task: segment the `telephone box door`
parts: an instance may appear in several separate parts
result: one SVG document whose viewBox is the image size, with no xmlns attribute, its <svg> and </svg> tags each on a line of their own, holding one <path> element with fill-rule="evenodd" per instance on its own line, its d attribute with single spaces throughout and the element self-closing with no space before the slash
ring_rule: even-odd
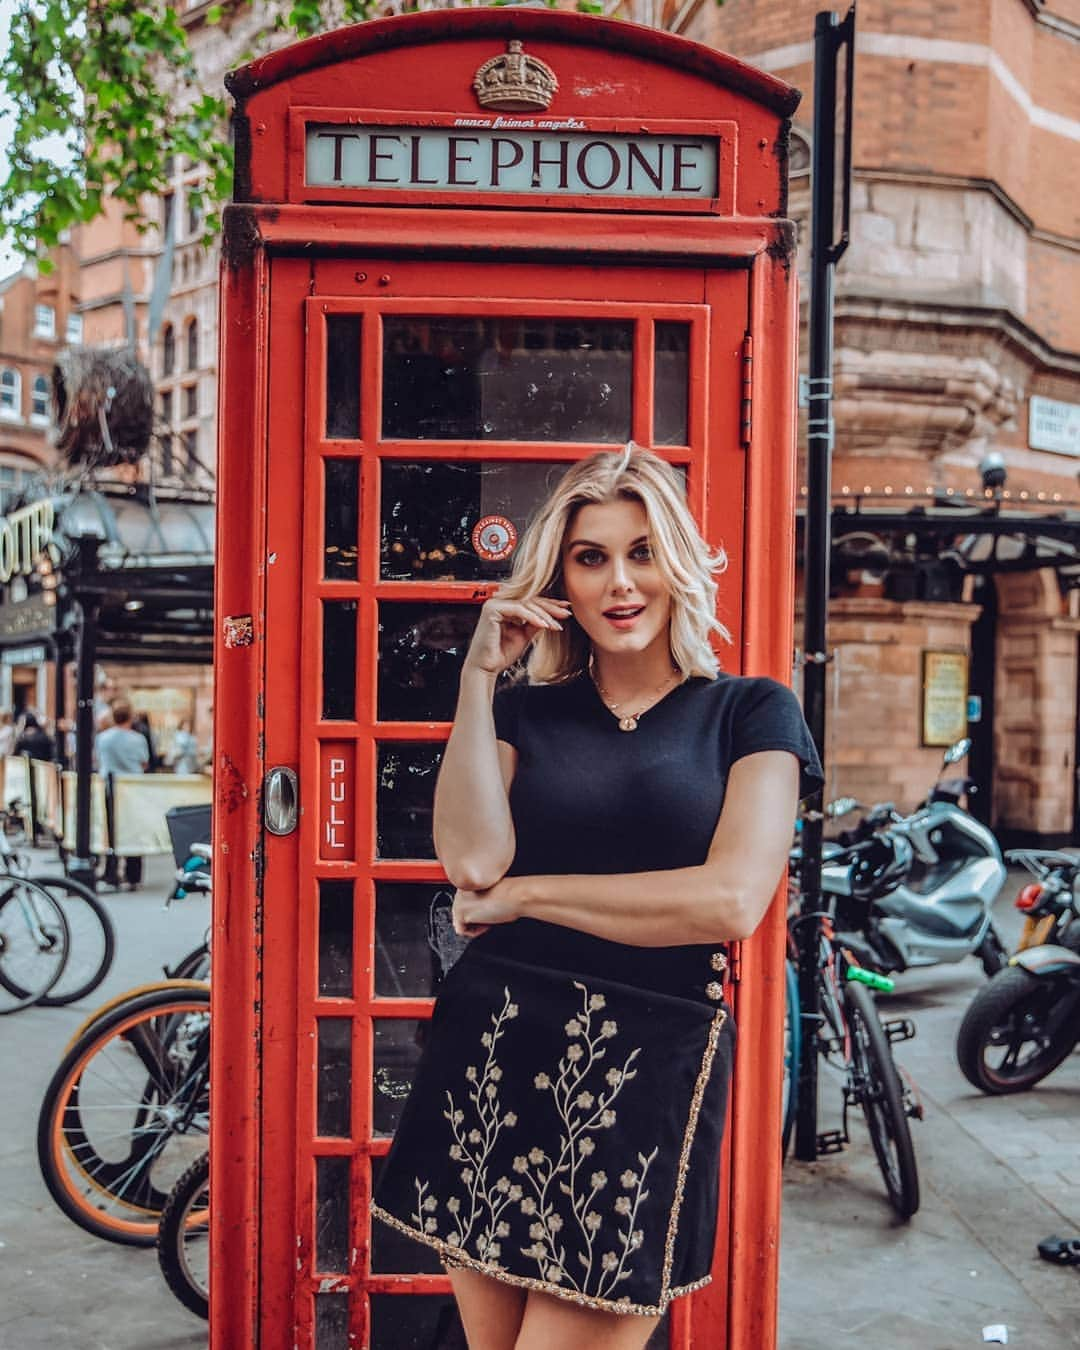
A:
<svg viewBox="0 0 1080 1350">
<path fill-rule="evenodd" d="M 664 455 L 684 474 L 690 504 L 712 542 L 724 545 L 732 562 L 722 584 L 722 618 L 736 638 L 725 666 L 738 667 L 745 481 L 740 406 L 749 294 L 747 270 L 461 263 L 360 257 L 346 261 L 280 258 L 271 262 L 265 763 L 297 772 L 297 829 L 264 838 L 260 1169 L 261 1347 L 415 1349 L 452 1346 L 450 1290 L 435 1252 L 369 1220 L 368 1204 L 419 1058 L 434 996 L 455 953 L 448 886 L 433 852 L 432 791 L 454 710 L 458 676 L 480 605 L 512 567 L 515 547 L 534 509 L 571 461 L 633 440 Z M 676 1304 L 652 1345 L 688 1345 L 691 1311 Z M 726 1225 L 721 1217 L 718 1262 L 726 1260 Z"/>
</svg>

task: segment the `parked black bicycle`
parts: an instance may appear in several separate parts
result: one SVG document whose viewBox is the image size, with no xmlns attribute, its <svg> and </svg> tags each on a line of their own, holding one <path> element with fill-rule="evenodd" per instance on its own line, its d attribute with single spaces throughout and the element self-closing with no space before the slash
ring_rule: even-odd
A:
<svg viewBox="0 0 1080 1350">
<path fill-rule="evenodd" d="M 801 1024 L 801 1036 L 790 1037 L 787 1061 L 792 1080 L 787 1099 L 794 1100 L 801 1055 L 817 1053 L 827 1077 L 839 1082 L 842 1096 L 842 1127 L 818 1135 L 818 1154 L 838 1153 L 851 1143 L 850 1114 L 853 1107 L 861 1110 L 893 1210 L 905 1222 L 917 1212 L 920 1201 L 918 1172 L 909 1119 L 922 1119 L 922 1109 L 910 1084 L 898 1070 L 892 1051 L 893 1043 L 911 1038 L 916 1031 L 909 1019 L 881 1019 L 871 990 L 892 990 L 893 980 L 859 966 L 834 932 L 832 912 L 799 915 L 798 862 L 795 857 L 791 869 L 792 902 L 788 933 L 792 937 L 802 923 L 817 919 L 820 924 L 817 963 L 819 1015 L 813 1021 L 797 1006 L 798 982 L 788 978 L 788 998 L 795 1001 L 787 1020 Z M 784 1146 L 786 1150 L 794 1117 L 793 1111 L 785 1123 Z"/>
</svg>

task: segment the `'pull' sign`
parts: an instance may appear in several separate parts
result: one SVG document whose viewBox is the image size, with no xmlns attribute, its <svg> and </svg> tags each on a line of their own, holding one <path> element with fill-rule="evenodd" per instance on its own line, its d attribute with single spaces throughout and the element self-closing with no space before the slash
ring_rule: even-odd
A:
<svg viewBox="0 0 1080 1350">
<path fill-rule="evenodd" d="M 355 858 L 355 745 L 351 742 L 323 743 L 320 748 L 320 828 L 319 855 L 321 860 L 352 862 Z"/>
</svg>

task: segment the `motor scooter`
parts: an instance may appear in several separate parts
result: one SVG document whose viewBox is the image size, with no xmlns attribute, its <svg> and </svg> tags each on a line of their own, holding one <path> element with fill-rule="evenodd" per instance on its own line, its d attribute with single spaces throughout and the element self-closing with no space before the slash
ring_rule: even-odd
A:
<svg viewBox="0 0 1080 1350">
<path fill-rule="evenodd" d="M 940 774 L 925 799 L 909 816 L 901 816 L 892 804 L 881 804 L 869 812 L 854 830 L 826 848 L 822 868 L 822 891 L 836 900 L 836 932 L 860 962 L 884 973 L 955 962 L 976 954 L 989 976 L 1006 966 L 1009 957 L 990 914 L 1008 873 L 994 834 L 958 804 L 975 786 L 966 778 L 942 780 Z M 945 750 L 941 771 L 964 758 L 971 746 L 966 737 Z M 858 805 L 848 798 L 832 804 L 832 816 Z M 875 873 L 890 881 L 889 887 L 875 888 Z M 899 884 L 895 884 L 897 868 L 903 872 Z"/>
</svg>

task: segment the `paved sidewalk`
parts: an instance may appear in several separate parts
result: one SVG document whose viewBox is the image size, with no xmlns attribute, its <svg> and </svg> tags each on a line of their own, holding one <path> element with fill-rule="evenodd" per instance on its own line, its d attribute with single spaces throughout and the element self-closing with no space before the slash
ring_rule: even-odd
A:
<svg viewBox="0 0 1080 1350">
<path fill-rule="evenodd" d="M 210 919 L 207 897 L 195 897 L 163 909 L 163 899 L 171 886 L 172 857 L 148 859 L 147 877 L 140 892 L 101 892 L 116 926 L 118 952 L 106 983 L 80 1004 L 58 1009 L 32 1008 L 0 1020 L 0 1350 L 54 1350 L 72 1346 L 82 1350 L 201 1350 L 206 1344 L 206 1324 L 188 1313 L 172 1296 L 159 1273 L 155 1251 L 106 1243 L 75 1226 L 56 1207 L 41 1181 L 35 1146 L 37 1116 L 44 1089 L 58 1064 L 67 1041 L 86 1016 L 114 995 L 161 975 L 163 968 L 199 943 Z M 55 859 L 41 853 L 35 862 L 54 865 Z"/>
<path fill-rule="evenodd" d="M 1075 1056 L 1032 1094 L 988 1099 L 970 1090 L 955 1065 L 952 1042 L 962 1013 L 984 978 L 973 959 L 956 968 L 905 976 L 885 1011 L 915 1018 L 919 1035 L 897 1049 L 925 1100 L 926 1120 L 914 1128 L 922 1185 L 922 1207 L 909 1226 L 894 1225 L 865 1131 L 850 1151 L 807 1166 L 790 1162 L 786 1169 L 781 1298 L 781 1347 L 792 1350 L 954 1350 L 983 1345 L 982 1327 L 1004 1322 L 1012 1346 L 1051 1350 L 1080 1346 L 1080 1270 L 1054 1268 L 1035 1256 L 1035 1243 L 1050 1234 L 1080 1232 L 1080 1056 Z M 0 1350 L 205 1350 L 206 1327 L 176 1303 L 160 1278 L 154 1252 L 106 1244 L 74 1227 L 54 1206 L 39 1178 L 34 1143 L 38 1104 L 68 1038 L 85 1015 L 111 995 L 155 976 L 200 939 L 209 915 L 205 898 L 162 909 L 170 869 L 165 859 L 152 861 L 142 892 L 104 895 L 118 928 L 118 958 L 107 984 L 78 1009 L 30 1010 L 0 1021 L 0 1323 Z M 999 906 L 1009 934 L 1016 928 L 1011 878 Z"/>
<path fill-rule="evenodd" d="M 812 1164 L 789 1163 L 785 1168 L 781 1293 L 781 1345 L 787 1350 L 955 1350 L 983 1344 L 982 1327 L 1005 1323 L 1011 1345 L 1040 1350 L 1063 1350 L 1080 1345 L 1080 1269 L 1054 1267 L 1037 1258 L 1036 1243 L 1047 1236 L 1080 1234 L 1080 1056 L 1074 1055 L 1033 1093 L 987 1098 L 969 1086 L 954 1061 L 955 1034 L 965 1009 L 985 978 L 974 959 L 957 967 L 933 969 L 900 977 L 896 994 L 881 1000 L 885 1016 L 911 1016 L 919 1031 L 914 1040 L 895 1046 L 896 1058 L 914 1077 L 925 1107 L 926 1120 L 912 1123 L 922 1191 L 921 1208 L 908 1226 L 893 1223 L 867 1133 L 860 1127 L 854 1148 Z M 1011 945 L 1020 924 L 1011 903 L 1022 873 L 1009 879 L 998 905 L 999 922 Z"/>
</svg>

